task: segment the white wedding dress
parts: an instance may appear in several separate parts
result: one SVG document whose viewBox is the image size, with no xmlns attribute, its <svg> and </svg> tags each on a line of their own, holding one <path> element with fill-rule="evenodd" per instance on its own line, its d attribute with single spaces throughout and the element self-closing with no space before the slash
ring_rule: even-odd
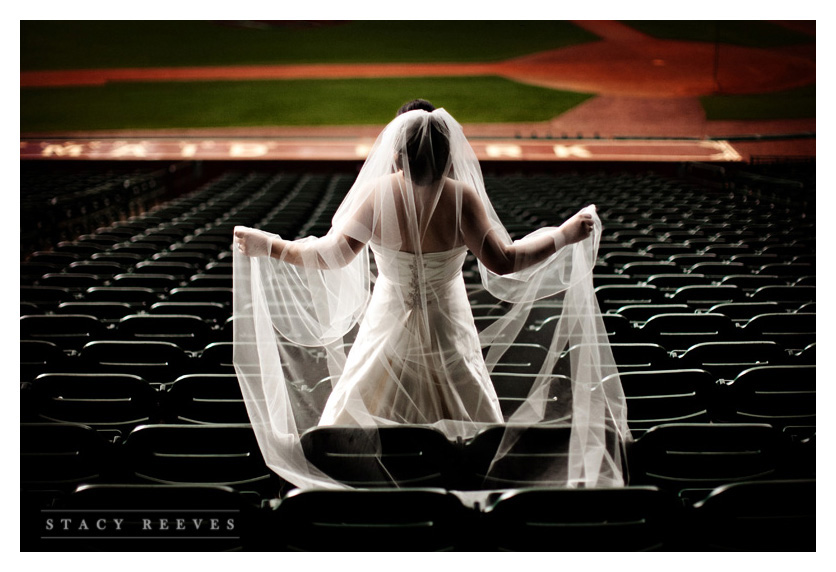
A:
<svg viewBox="0 0 836 572">
<path fill-rule="evenodd" d="M 500 424 L 507 428 L 493 465 L 510 453 L 522 427 L 559 426 L 572 430 L 564 455 L 555 456 L 554 465 L 539 481 L 562 486 L 619 486 L 624 484 L 623 448 L 631 438 L 626 419 L 626 405 L 591 280 L 602 228 L 593 206 L 584 210 L 595 223 L 590 238 L 564 246 L 558 245 L 559 228 L 542 228 L 517 242 L 512 241 L 488 199 L 478 162 L 459 125 L 445 110 L 415 111 L 400 115 L 381 132 L 356 180 L 334 216 L 331 231 L 323 237 L 288 241 L 280 259 L 233 251 L 233 361 L 254 431 L 267 466 L 298 487 L 346 488 L 307 460 L 301 445 L 301 434 L 323 424 L 366 428 L 373 444 L 378 427 L 396 424 L 420 424 L 441 430 L 452 442 L 468 440 L 484 427 Z M 510 415 L 503 416 L 491 376 L 500 368 L 536 304 L 546 303 L 559 315 L 556 327 L 541 339 L 541 356 L 526 379 L 530 388 Z M 477 332 L 462 273 L 468 247 L 476 257 L 482 286 L 506 308 Z M 490 239 L 518 253 L 514 266 L 498 275 L 484 266 L 485 246 Z M 482 243 L 463 231 L 473 222 L 461 213 L 483 212 Z M 542 244 L 545 239 L 554 253 L 542 258 L 522 256 L 532 244 Z M 372 251 L 378 271 L 373 273 L 368 250 Z M 437 174 L 426 181 L 421 175 L 429 170 Z M 472 237 L 465 248 L 461 236 Z"/>
<path fill-rule="evenodd" d="M 498 400 L 485 363 L 461 271 L 467 250 L 463 247 L 444 252 L 426 253 L 420 258 L 411 253 L 391 250 L 371 244 L 378 268 L 378 276 L 372 298 L 346 363 L 341 379 L 334 388 L 323 412 L 320 425 L 355 424 L 350 403 L 359 399 L 365 404 L 365 409 L 375 417 L 400 423 L 431 424 L 444 420 L 501 423 L 503 419 Z"/>
</svg>

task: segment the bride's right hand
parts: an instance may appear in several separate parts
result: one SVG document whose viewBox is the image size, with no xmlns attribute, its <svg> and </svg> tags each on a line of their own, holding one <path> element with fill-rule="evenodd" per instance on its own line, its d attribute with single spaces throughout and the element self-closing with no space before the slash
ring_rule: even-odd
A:
<svg viewBox="0 0 836 572">
<path fill-rule="evenodd" d="M 588 212 L 588 209 L 583 209 L 565 222 L 559 227 L 563 233 L 567 244 L 579 242 L 589 237 L 593 228 L 594 224 L 592 215 Z"/>
<path fill-rule="evenodd" d="M 234 237 L 233 241 L 239 252 L 251 257 L 266 256 L 270 256 L 272 248 L 272 235 L 263 231 L 243 226 L 236 226 L 233 233 Z"/>
</svg>

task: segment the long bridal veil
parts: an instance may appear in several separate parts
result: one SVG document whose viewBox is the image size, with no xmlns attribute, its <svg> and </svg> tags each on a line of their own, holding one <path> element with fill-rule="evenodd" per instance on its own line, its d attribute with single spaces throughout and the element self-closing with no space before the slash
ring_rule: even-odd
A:
<svg viewBox="0 0 836 572">
<path fill-rule="evenodd" d="M 537 468 L 536 482 L 567 486 L 619 486 L 625 483 L 623 447 L 630 440 L 624 398 L 591 279 L 603 226 L 591 206 L 594 228 L 589 238 L 562 248 L 547 258 L 500 275 L 478 262 L 479 288 L 496 301 L 476 327 L 461 269 L 467 253 L 460 240 L 467 193 L 475 194 L 490 222 L 492 234 L 506 245 L 513 242 L 487 196 L 479 163 L 460 126 L 444 109 L 410 111 L 395 118 L 380 134 L 356 180 L 334 216 L 328 235 L 295 240 L 297 259 L 280 260 L 234 253 L 233 360 L 251 422 L 267 465 L 297 487 L 348 487 L 309 461 L 302 446 L 302 434 L 320 425 L 347 425 L 364 430 L 370 455 L 380 454 L 379 427 L 405 423 L 432 426 L 454 442 L 466 442 L 486 427 L 501 427 L 502 435 L 486 475 L 500 477 L 530 429 L 556 427 L 562 443 Z M 494 385 L 513 383 L 513 407 L 502 406 Z M 555 229 L 539 229 L 519 242 L 537 240 Z M 447 236 L 452 247 L 441 249 L 428 246 Z M 522 359 L 527 368 L 514 370 Z M 534 316 L 552 316 L 535 322 Z"/>
</svg>

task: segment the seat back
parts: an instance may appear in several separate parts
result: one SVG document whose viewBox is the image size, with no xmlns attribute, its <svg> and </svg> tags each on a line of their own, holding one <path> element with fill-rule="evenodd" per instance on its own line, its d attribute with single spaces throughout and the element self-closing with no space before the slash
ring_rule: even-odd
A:
<svg viewBox="0 0 836 572">
<path fill-rule="evenodd" d="M 307 459 L 332 478 L 355 487 L 377 487 L 400 486 L 416 487 L 429 486 L 445 486 L 449 484 L 454 460 L 454 447 L 440 431 L 428 427 L 409 425 L 379 427 L 372 431 L 363 428 L 342 426 L 324 426 L 314 427 L 302 434 L 301 441 Z"/>
<path fill-rule="evenodd" d="M 294 491 L 282 499 L 275 511 L 275 538 L 285 550 L 308 551 L 374 551 L 384 549 L 388 551 L 448 551 L 462 546 L 474 530 L 475 512 L 465 508 L 455 496 L 439 489 L 411 488 L 375 490 L 316 490 Z"/>
<path fill-rule="evenodd" d="M 763 424 L 682 424 L 660 425 L 652 428 L 635 441 L 631 451 L 631 484 L 652 485 L 674 491 L 686 489 L 710 489 L 733 482 L 774 477 L 779 466 L 779 436 L 771 425 Z"/>
<path fill-rule="evenodd" d="M 744 482 L 725 485 L 715 490 L 706 498 L 695 505 L 693 513 L 694 523 L 692 538 L 694 543 L 690 549 L 704 551 L 771 551 L 792 552 L 816 550 L 816 480 L 778 480 L 759 482 Z"/>
<path fill-rule="evenodd" d="M 677 538 L 676 531 L 670 524 L 675 521 L 677 505 L 673 497 L 655 487 L 628 487 L 622 488 L 569 489 L 565 488 L 526 488 L 505 492 L 489 506 L 484 515 L 484 531 L 482 550 L 519 551 L 563 551 L 580 552 L 669 550 Z"/>
</svg>

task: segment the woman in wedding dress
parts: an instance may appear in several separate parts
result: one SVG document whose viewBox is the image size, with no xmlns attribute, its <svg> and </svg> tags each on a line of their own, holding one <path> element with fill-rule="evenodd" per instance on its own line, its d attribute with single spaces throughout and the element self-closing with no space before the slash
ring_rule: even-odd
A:
<svg viewBox="0 0 836 572">
<path fill-rule="evenodd" d="M 297 486 L 343 486 L 307 462 L 299 444 L 300 434 L 315 425 L 349 425 L 369 428 L 400 423 L 431 425 L 452 439 L 467 438 L 486 425 L 507 423 L 514 427 L 561 422 L 573 430 L 564 465 L 555 469 L 555 484 L 594 486 L 623 484 L 621 445 L 630 438 L 620 383 L 602 379 L 616 372 L 592 289 L 592 273 L 601 227 L 594 206 L 586 207 L 560 226 L 542 229 L 512 242 L 487 197 L 478 162 L 458 123 L 444 110 L 418 99 L 405 105 L 379 136 L 355 182 L 333 218 L 331 231 L 323 237 L 290 240 L 255 229 L 237 227 L 234 232 L 234 362 L 253 427 L 268 466 Z M 490 376 L 524 326 L 532 306 L 548 302 L 560 317 L 536 375 L 531 376 L 527 399 L 505 420 Z M 476 328 L 462 272 L 468 249 L 477 258 L 483 287 L 509 308 L 480 333 Z M 557 367 L 571 375 L 571 387 L 554 382 Z M 368 251 L 372 250 L 377 272 L 371 270 Z"/>
</svg>

